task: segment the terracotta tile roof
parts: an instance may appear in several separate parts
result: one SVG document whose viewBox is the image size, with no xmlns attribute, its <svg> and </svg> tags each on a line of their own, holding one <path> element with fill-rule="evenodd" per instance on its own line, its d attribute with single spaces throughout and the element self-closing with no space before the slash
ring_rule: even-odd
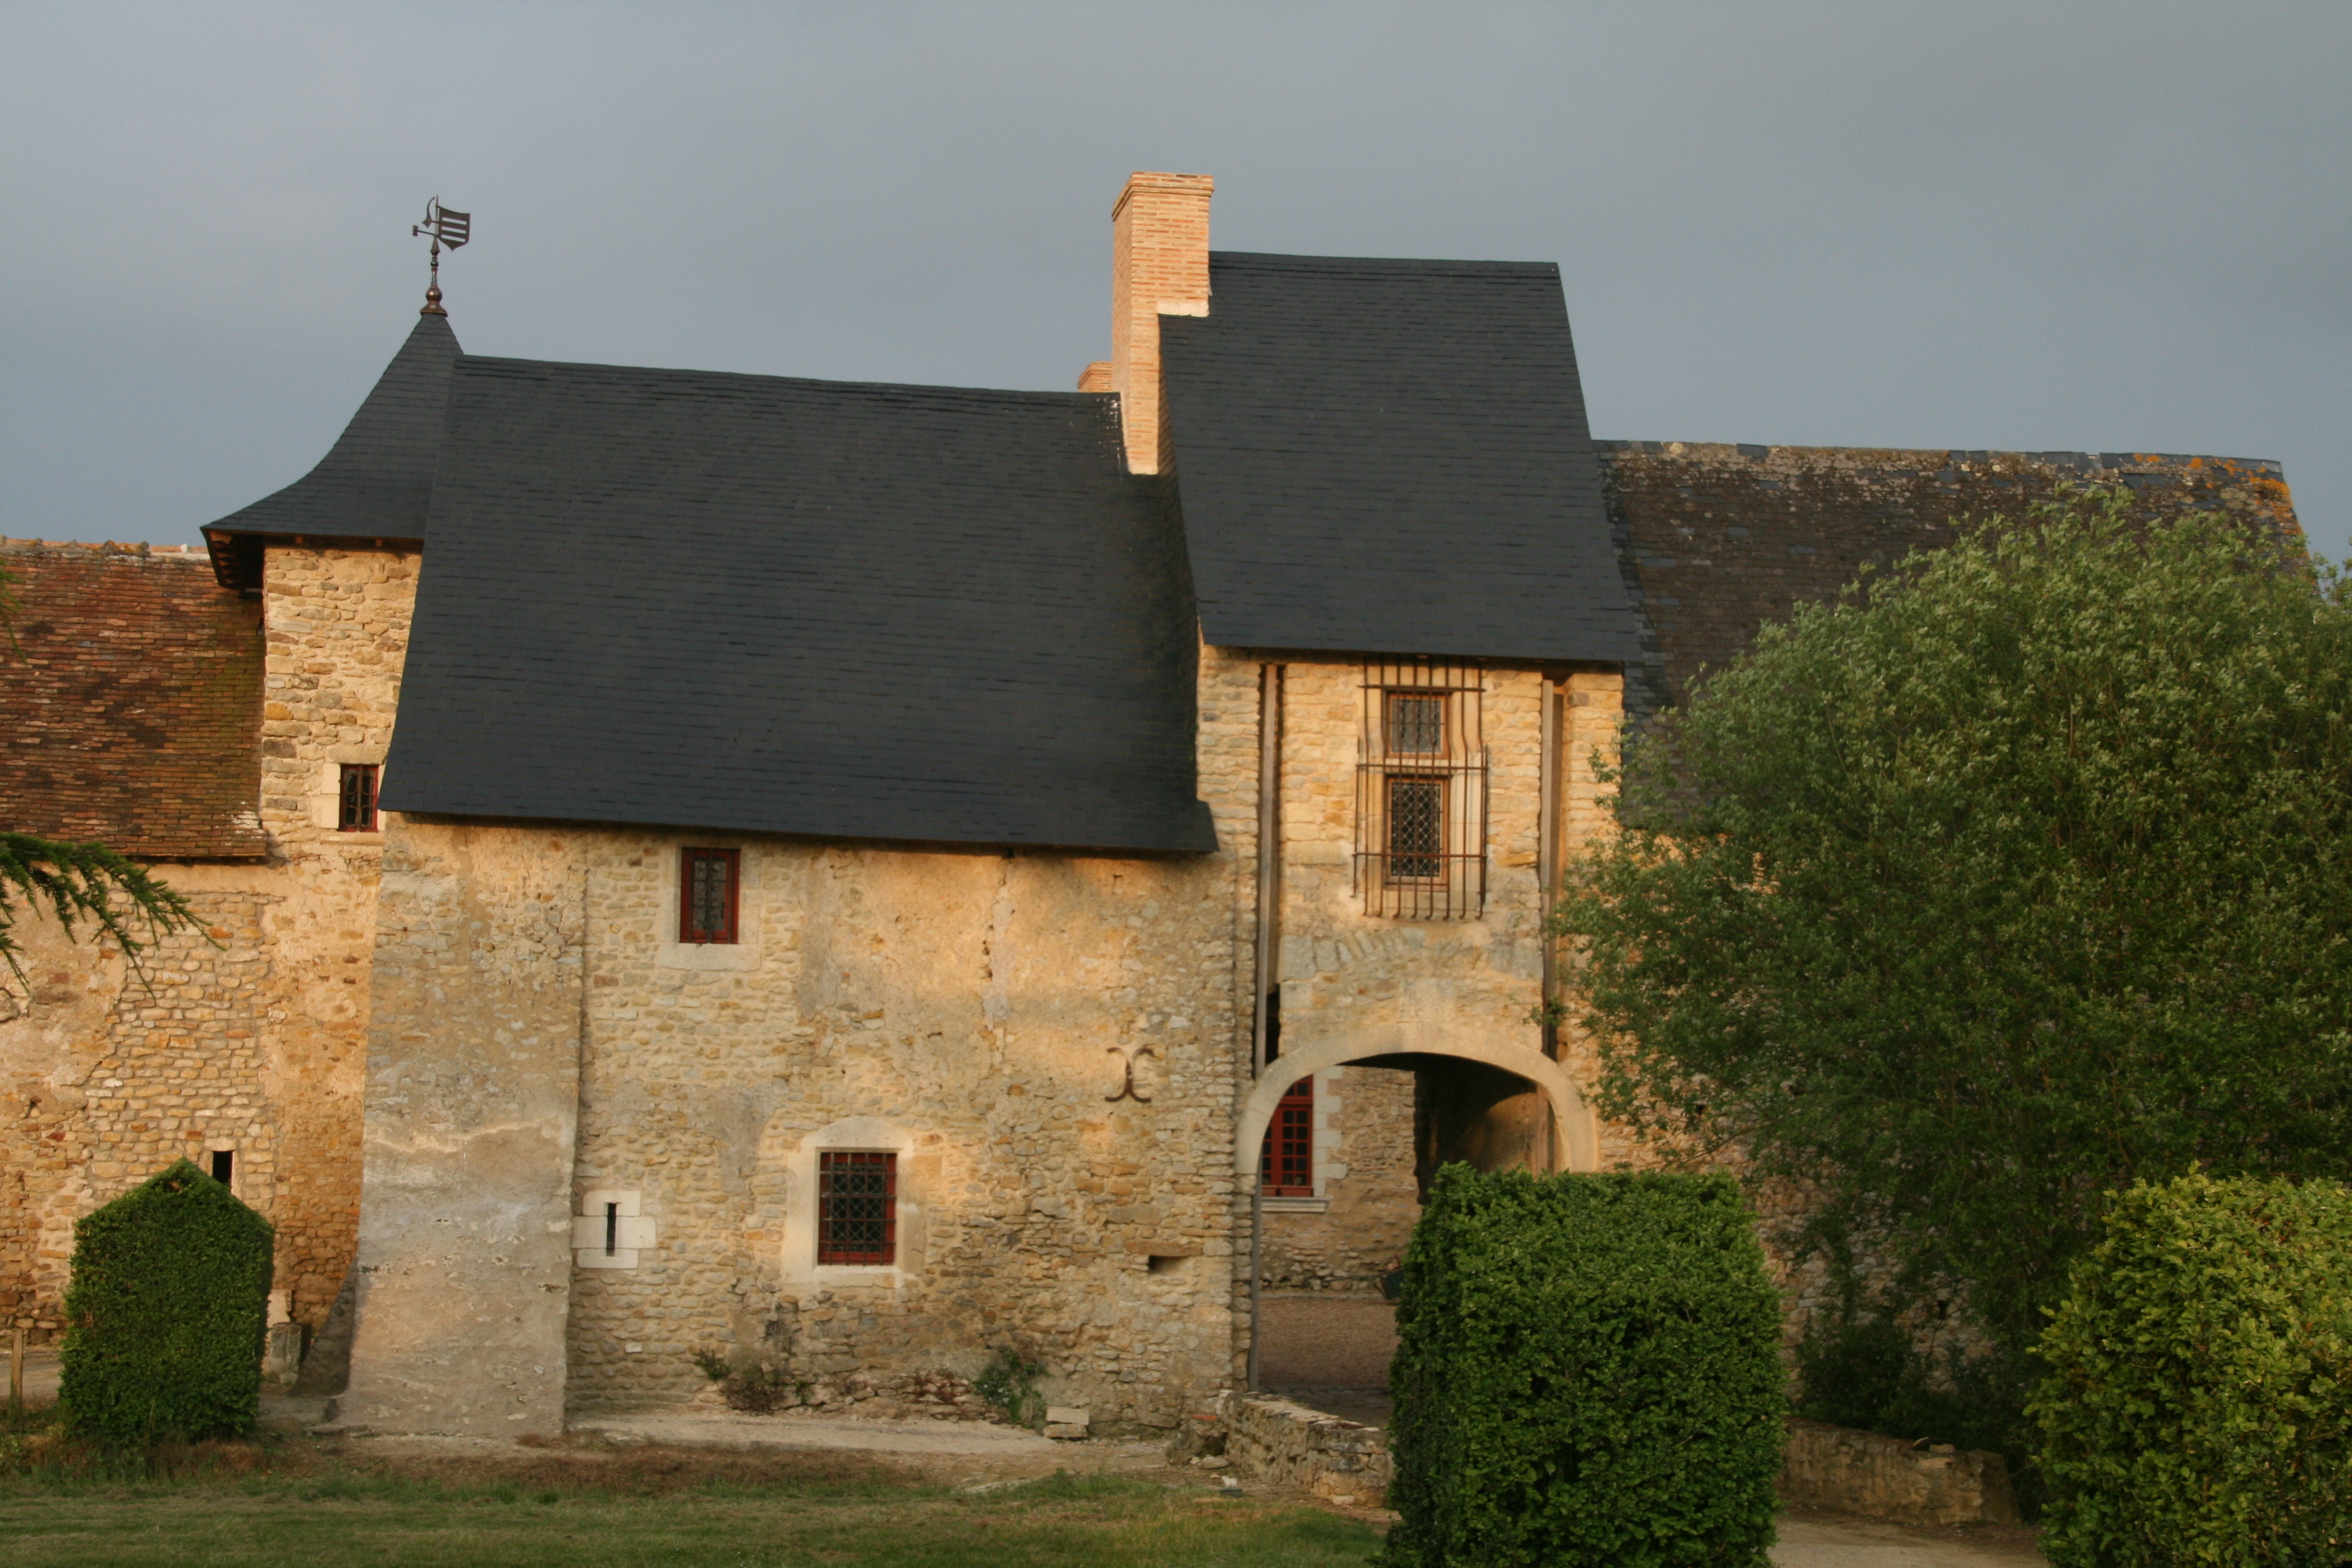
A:
<svg viewBox="0 0 2352 1568">
<path fill-rule="evenodd" d="M 261 858 L 268 847 L 257 816 L 263 661 L 259 605 L 216 584 L 205 551 L 0 541 L 0 564 L 16 579 L 15 647 L 0 649 L 0 827 L 76 840 L 96 840 L 126 854 L 154 859 Z"/>
</svg>

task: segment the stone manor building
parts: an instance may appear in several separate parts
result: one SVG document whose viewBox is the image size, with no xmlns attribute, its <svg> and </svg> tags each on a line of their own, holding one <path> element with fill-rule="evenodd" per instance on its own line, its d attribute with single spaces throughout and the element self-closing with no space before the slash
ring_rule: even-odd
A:
<svg viewBox="0 0 2352 1568">
<path fill-rule="evenodd" d="M 1883 561 L 2084 479 L 2129 485 L 2150 509 L 2217 507 L 2294 528 L 2276 464 L 2191 458 L 1595 443 L 1588 430 L 1559 273 L 1550 264 L 1339 258 L 1211 251 L 1207 177 L 1139 173 L 1113 207 L 1110 352 L 1065 394 L 894 385 L 472 357 L 432 305 L 314 471 L 207 528 L 202 550 L 5 542 L 23 607 L 0 673 L 0 826 L 104 842 L 154 865 L 206 921 L 128 967 L 25 918 L 26 974 L 0 1001 L 0 1319 L 53 1335 L 74 1220 L 184 1153 L 204 1162 L 278 1226 L 278 1310 L 310 1333 L 314 1378 L 348 1379 L 341 1416 L 379 1429 L 516 1435 L 694 1394 L 697 1350 L 768 1361 L 806 1382 L 974 1372 L 1002 1349 L 1043 1361 L 1049 1391 L 1109 1426 L 1167 1428 L 1246 1377 L 1264 1290 L 1375 1290 L 1441 1162 L 1595 1170 L 1641 1154 L 1585 1107 L 1589 1041 L 1534 1021 L 1561 989 L 1541 915 L 1568 860 L 1613 824 L 1597 775 L 1627 718 L 1676 700 L 1770 618 Z"/>
</svg>

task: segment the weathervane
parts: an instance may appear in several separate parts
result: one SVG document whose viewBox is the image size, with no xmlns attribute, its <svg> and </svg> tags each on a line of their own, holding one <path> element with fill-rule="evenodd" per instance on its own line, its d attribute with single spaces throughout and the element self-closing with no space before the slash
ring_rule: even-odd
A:
<svg viewBox="0 0 2352 1568">
<path fill-rule="evenodd" d="M 412 236 L 431 235 L 431 279 L 421 315 L 446 315 L 438 285 L 439 255 L 444 245 L 453 251 L 464 246 L 469 238 L 470 214 L 445 208 L 436 195 L 428 204 L 423 223 L 412 226 Z"/>
</svg>

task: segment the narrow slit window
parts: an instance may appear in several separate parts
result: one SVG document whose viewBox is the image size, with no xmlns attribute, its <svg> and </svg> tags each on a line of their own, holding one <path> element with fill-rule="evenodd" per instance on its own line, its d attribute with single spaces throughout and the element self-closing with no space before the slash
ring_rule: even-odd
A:
<svg viewBox="0 0 2352 1568">
<path fill-rule="evenodd" d="M 214 1180 L 223 1185 L 233 1187 L 235 1157 L 233 1150 L 215 1150 L 211 1152 L 211 1174 Z"/>
<path fill-rule="evenodd" d="M 877 1152 L 820 1152 L 818 1176 L 818 1264 L 888 1265 L 895 1262 L 896 1154 Z"/>
<path fill-rule="evenodd" d="M 380 768 L 377 764 L 346 764 L 341 765 L 338 823 L 339 832 L 379 832 L 377 801 Z"/>
<path fill-rule="evenodd" d="M 680 942 L 699 944 L 730 944 L 737 942 L 740 857 L 738 849 L 687 848 L 682 851 L 680 887 Z"/>
<path fill-rule="evenodd" d="M 1309 1077 L 1295 1082 L 1278 1103 L 1263 1144 L 1261 1155 L 1261 1190 L 1265 1196 L 1314 1196 L 1313 1139 L 1314 1109 L 1313 1079 Z"/>
</svg>

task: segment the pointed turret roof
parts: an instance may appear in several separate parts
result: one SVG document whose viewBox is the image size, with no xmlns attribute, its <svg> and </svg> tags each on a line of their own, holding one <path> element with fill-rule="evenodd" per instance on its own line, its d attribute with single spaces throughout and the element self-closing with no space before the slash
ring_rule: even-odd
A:
<svg viewBox="0 0 2352 1568">
<path fill-rule="evenodd" d="M 250 591 L 259 588 L 261 543 L 272 537 L 416 544 L 423 537 L 436 465 L 441 447 L 451 368 L 462 352 L 445 315 L 423 314 L 328 454 L 303 479 L 204 528 L 222 584 Z"/>
</svg>

